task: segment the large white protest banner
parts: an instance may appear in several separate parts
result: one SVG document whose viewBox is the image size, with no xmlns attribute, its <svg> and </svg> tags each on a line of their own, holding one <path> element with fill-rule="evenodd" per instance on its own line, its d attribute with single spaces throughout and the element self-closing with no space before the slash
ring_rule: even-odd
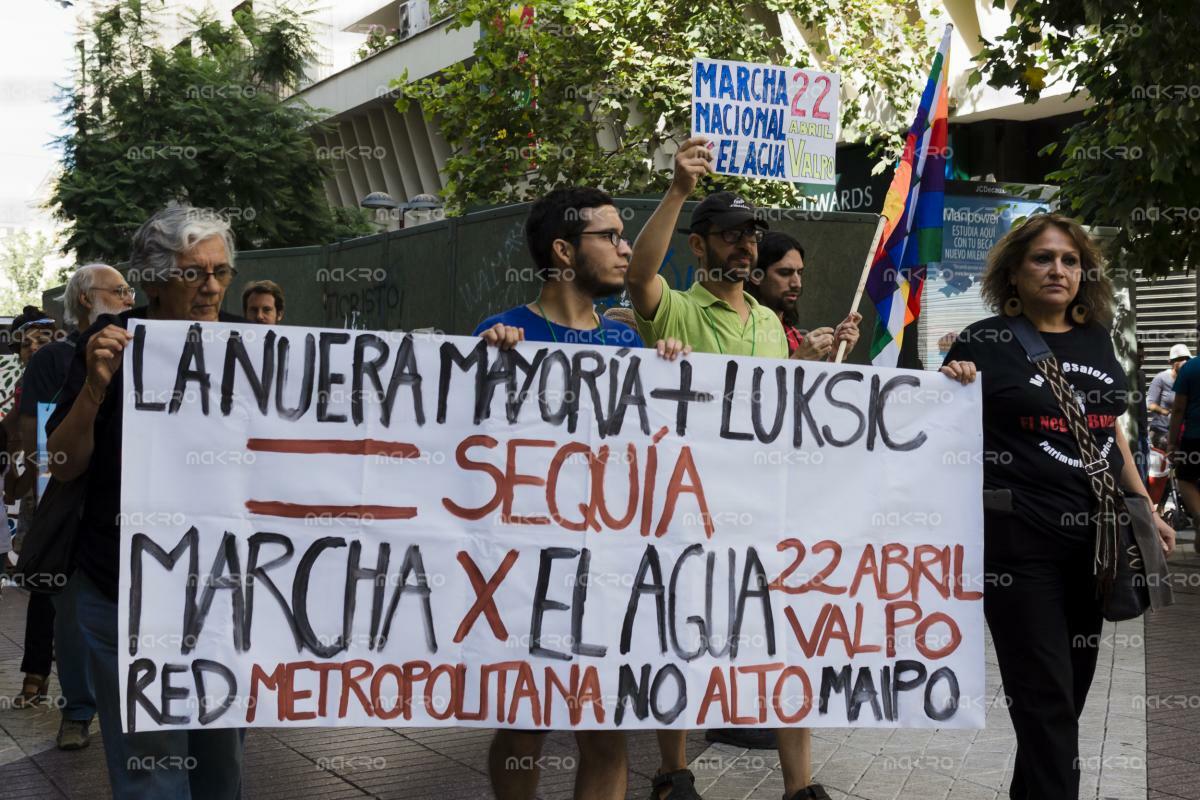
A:
<svg viewBox="0 0 1200 800">
<path fill-rule="evenodd" d="M 980 393 L 935 373 L 698 354 L 670 363 L 648 350 L 526 343 L 507 353 L 466 337 L 209 323 L 138 322 L 125 356 L 120 601 L 122 700 L 127 731 L 172 727 L 386 725 L 593 728 L 772 726 L 980 727 L 984 719 Z"/>
<path fill-rule="evenodd" d="M 707 136 L 713 143 L 713 169 L 715 173 L 829 186 L 836 184 L 835 155 L 838 131 L 840 90 L 837 74 L 773 65 L 697 58 L 692 68 L 692 136 Z"/>
</svg>

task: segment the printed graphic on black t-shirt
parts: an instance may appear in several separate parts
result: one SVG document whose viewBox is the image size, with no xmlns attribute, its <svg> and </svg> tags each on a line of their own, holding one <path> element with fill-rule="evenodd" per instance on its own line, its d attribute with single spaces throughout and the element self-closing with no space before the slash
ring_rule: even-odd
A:
<svg viewBox="0 0 1200 800">
<path fill-rule="evenodd" d="M 1077 538 L 1089 538 L 1094 530 L 1087 518 L 1093 504 L 1088 478 L 1075 439 L 1053 393 L 1038 368 L 1030 362 L 1002 317 L 991 317 L 965 329 L 945 359 L 973 361 L 982 375 L 985 487 L 991 489 L 1011 488 L 1016 513 L 1033 526 Z M 1124 412 L 1127 383 L 1107 332 L 1097 325 L 1079 326 L 1066 333 L 1042 333 L 1044 339 L 1057 358 L 1064 378 L 1071 384 L 1099 450 L 1118 474 L 1124 462 L 1115 439 L 1115 420 Z"/>
</svg>

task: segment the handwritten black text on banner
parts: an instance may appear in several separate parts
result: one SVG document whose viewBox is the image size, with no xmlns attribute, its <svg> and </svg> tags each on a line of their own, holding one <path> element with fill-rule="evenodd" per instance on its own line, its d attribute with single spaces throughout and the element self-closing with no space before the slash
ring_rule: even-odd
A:
<svg viewBox="0 0 1200 800">
<path fill-rule="evenodd" d="M 139 325 L 126 357 L 120 619 L 125 728 L 322 725 L 449 725 L 604 728 L 758 725 L 979 727 L 984 717 L 979 395 L 937 374 L 697 354 L 672 364 L 645 350 L 526 343 L 506 354 L 475 339 L 319 329 L 155 322 Z"/>
</svg>

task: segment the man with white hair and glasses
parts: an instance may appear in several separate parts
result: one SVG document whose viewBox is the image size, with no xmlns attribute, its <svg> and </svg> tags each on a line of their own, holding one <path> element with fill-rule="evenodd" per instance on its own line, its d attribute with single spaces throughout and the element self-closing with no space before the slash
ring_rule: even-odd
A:
<svg viewBox="0 0 1200 800">
<path fill-rule="evenodd" d="M 75 327 L 66 337 L 44 345 L 31 357 L 24 374 L 19 407 L 19 428 L 25 466 L 19 484 L 32 489 L 39 471 L 38 446 L 38 415 L 40 406 L 55 404 L 66 377 L 79 337 L 102 314 L 119 314 L 132 306 L 134 294 L 119 271 L 105 264 L 94 263 L 78 267 L 68 281 L 63 297 L 66 321 Z M 63 693 L 62 716 L 56 742 L 60 750 L 76 750 L 88 746 L 90 724 L 95 712 L 86 654 L 75 610 L 76 581 L 70 579 L 60 592 L 51 596 L 50 619 L 39 620 L 37 624 L 53 628 L 53 647 L 59 680 Z"/>
<path fill-rule="evenodd" d="M 238 729 L 182 730 L 122 733 L 119 685 L 117 599 L 119 567 L 123 377 L 121 369 L 123 351 L 133 336 L 126 330 L 130 318 L 199 321 L 243 321 L 219 311 L 226 291 L 235 276 L 233 237 L 228 222 L 211 211 L 174 204 L 156 213 L 134 234 L 129 272 L 149 299 L 149 305 L 113 316 L 102 315 L 81 335 L 56 409 L 48 425 L 51 472 L 58 480 L 88 479 L 78 535 L 77 614 L 88 654 L 113 798 L 239 798 L 244 732 Z M 138 768 L 149 761 L 157 768 Z"/>
</svg>

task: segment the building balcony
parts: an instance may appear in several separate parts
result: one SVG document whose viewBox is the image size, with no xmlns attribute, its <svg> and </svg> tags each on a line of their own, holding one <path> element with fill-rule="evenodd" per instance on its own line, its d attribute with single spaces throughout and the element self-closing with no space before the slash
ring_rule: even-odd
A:
<svg viewBox="0 0 1200 800">
<path fill-rule="evenodd" d="M 396 94 L 390 83 L 407 71 L 410 81 L 427 77 L 471 56 L 479 33 L 478 26 L 450 31 L 449 20 L 441 20 L 407 38 L 302 89 L 292 97 L 324 112 L 330 132 L 314 132 L 319 157 L 332 163 L 333 173 L 325 187 L 331 204 L 355 208 L 368 192 L 385 191 L 400 202 L 419 194 L 439 192 L 443 185 L 441 173 L 450 150 L 434 124 L 427 119 L 418 104 L 413 103 L 405 114 L 399 114 L 394 105 Z"/>
</svg>

